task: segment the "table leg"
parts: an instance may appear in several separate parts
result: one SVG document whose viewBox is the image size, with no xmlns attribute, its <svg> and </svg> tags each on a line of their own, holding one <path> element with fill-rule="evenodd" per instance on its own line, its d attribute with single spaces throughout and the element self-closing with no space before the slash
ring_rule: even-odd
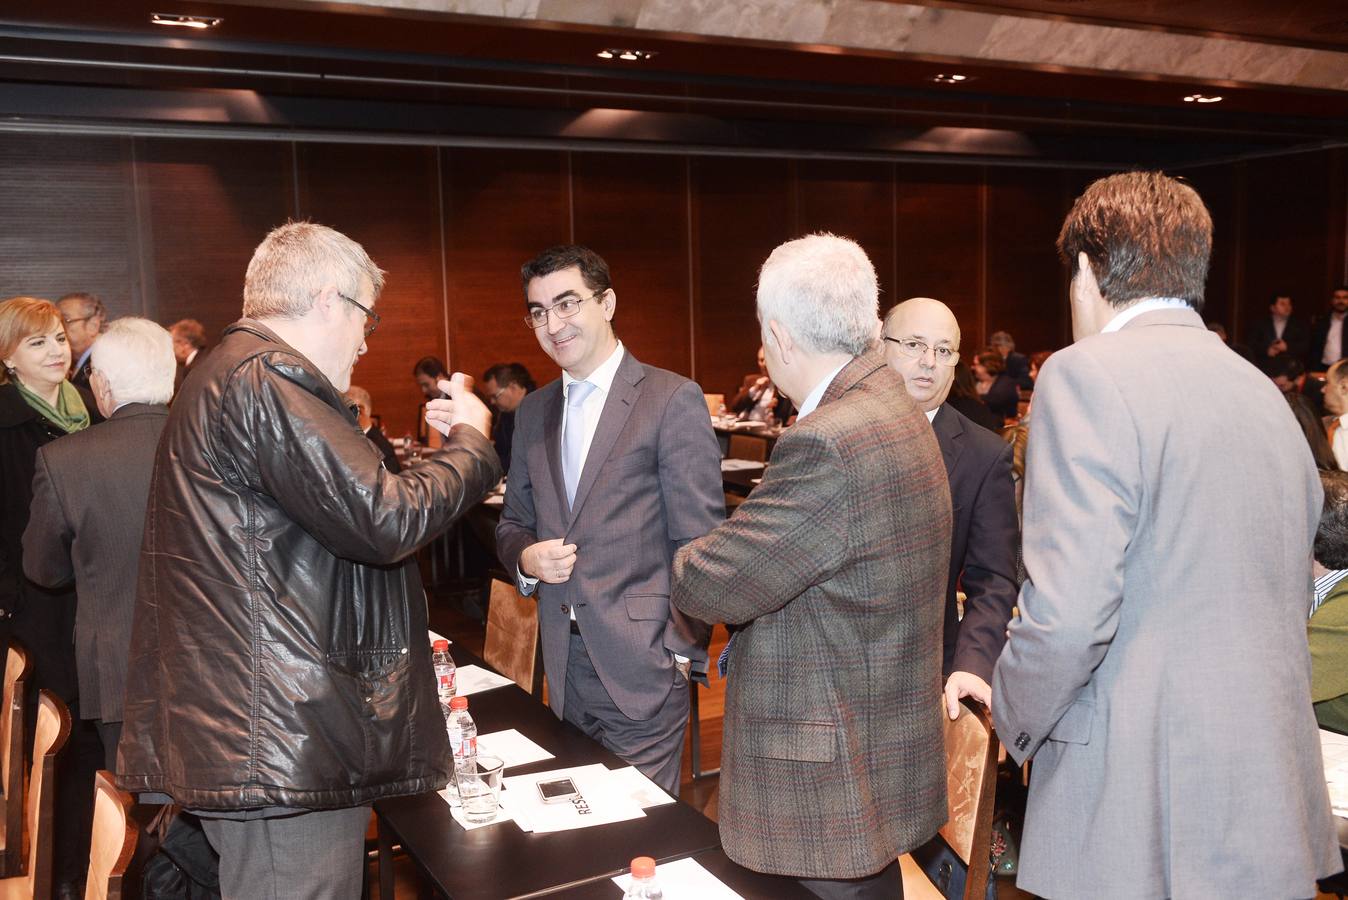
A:
<svg viewBox="0 0 1348 900">
<path fill-rule="evenodd" d="M 377 823 L 379 886 L 379 900 L 395 900 L 395 888 L 394 857 L 392 849 L 392 836 L 382 820 L 378 818 Z"/>
</svg>

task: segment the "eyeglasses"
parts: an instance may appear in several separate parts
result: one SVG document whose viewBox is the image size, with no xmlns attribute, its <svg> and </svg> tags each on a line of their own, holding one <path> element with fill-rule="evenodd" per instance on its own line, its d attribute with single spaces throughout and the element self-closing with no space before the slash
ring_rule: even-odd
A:
<svg viewBox="0 0 1348 900">
<path fill-rule="evenodd" d="M 897 338 L 884 336 L 884 340 L 898 345 L 900 353 L 910 358 L 922 358 L 930 349 L 933 353 L 934 359 L 938 364 L 946 366 L 953 366 L 957 364 L 959 359 L 959 352 L 948 347 L 939 346 L 934 348 L 922 341 L 912 338 Z"/>
<path fill-rule="evenodd" d="M 586 298 L 568 297 L 557 302 L 552 307 L 531 306 L 524 318 L 524 323 L 533 330 L 548 324 L 549 314 L 555 312 L 560 319 L 567 319 L 577 315 L 583 302 L 601 297 L 608 289 L 603 289 Z"/>
<path fill-rule="evenodd" d="M 359 309 L 366 315 L 367 319 L 364 328 L 364 336 L 368 339 L 374 332 L 380 323 L 381 319 L 378 313 L 347 296 L 338 292 L 339 297 Z"/>
</svg>

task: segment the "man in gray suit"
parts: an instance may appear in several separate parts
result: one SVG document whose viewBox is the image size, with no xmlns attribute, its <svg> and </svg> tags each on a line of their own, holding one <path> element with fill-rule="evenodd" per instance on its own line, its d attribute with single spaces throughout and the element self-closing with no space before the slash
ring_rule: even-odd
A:
<svg viewBox="0 0 1348 900">
<path fill-rule="evenodd" d="M 880 331 L 876 271 L 858 244 L 833 235 L 815 234 L 776 247 L 760 272 L 757 307 L 770 377 L 799 408 L 797 423 L 780 438 L 762 483 L 729 521 L 677 553 L 674 604 L 690 615 L 739 625 L 729 657 L 719 826 L 725 851 L 736 863 L 764 872 L 796 876 L 820 898 L 896 900 L 904 894 L 897 856 L 929 839 L 947 818 L 945 765 L 940 717 L 941 623 L 951 535 L 951 496 L 935 435 L 904 386 L 873 346 Z"/>
<path fill-rule="evenodd" d="M 1341 869 L 1310 698 L 1310 669 L 1305 627 L 1311 551 L 1322 498 L 1316 468 L 1289 408 L 1271 382 L 1205 330 L 1200 314 L 1213 232 L 1208 212 L 1192 188 L 1158 173 L 1128 173 L 1097 181 L 1077 200 L 1059 235 L 1058 249 L 1072 270 L 1071 300 L 1075 345 L 1052 355 L 1037 380 L 1024 505 L 1024 558 L 1029 577 L 994 674 L 992 711 L 1003 740 L 1017 763 L 1034 756 L 1017 886 L 1044 897 L 1290 898 L 1315 896 L 1315 880 Z"/>
<path fill-rule="evenodd" d="M 38 450 L 31 517 L 23 537 L 25 575 L 50 589 L 75 583 L 77 590 L 75 633 L 80 716 L 95 722 L 104 746 L 107 769 L 115 771 L 142 531 L 156 447 L 165 424 L 176 368 L 169 332 L 149 320 L 129 317 L 115 320 L 93 345 L 90 385 L 105 422 L 52 443 Z"/>
<path fill-rule="evenodd" d="M 671 793 L 676 793 L 688 710 L 690 665 L 705 673 L 708 627 L 682 616 L 670 606 L 670 568 L 676 548 L 712 529 L 724 514 L 718 447 L 700 388 L 686 378 L 638 362 L 616 337 L 611 323 L 617 301 L 606 262 L 589 248 L 570 245 L 550 248 L 522 267 L 527 324 L 546 353 L 563 368 L 563 377 L 528 395 L 518 407 L 504 509 L 497 532 L 498 555 L 525 595 L 536 594 L 550 703 L 556 714 L 598 740 Z"/>
</svg>

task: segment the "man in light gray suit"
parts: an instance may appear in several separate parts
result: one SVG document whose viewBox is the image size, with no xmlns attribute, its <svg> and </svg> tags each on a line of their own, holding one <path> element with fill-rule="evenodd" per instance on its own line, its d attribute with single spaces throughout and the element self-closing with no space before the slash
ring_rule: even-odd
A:
<svg viewBox="0 0 1348 900">
<path fill-rule="evenodd" d="M 676 549 L 711 530 L 724 515 L 718 447 L 700 388 L 684 377 L 640 363 L 619 342 L 611 324 L 617 301 L 606 262 L 588 248 L 568 244 L 545 251 L 521 269 L 526 298 L 526 321 L 546 353 L 563 368 L 563 376 L 526 397 L 518 407 L 504 508 L 497 532 L 498 555 L 526 595 L 536 593 L 550 703 L 556 714 L 596 739 L 668 791 L 676 795 L 688 708 L 690 667 L 705 673 L 708 626 L 683 616 L 670 606 L 670 570 Z"/>
<path fill-rule="evenodd" d="M 1315 896 L 1315 880 L 1341 869 L 1310 698 L 1310 669 L 1305 627 L 1312 543 L 1322 499 L 1316 468 L 1290 410 L 1272 383 L 1207 331 L 1199 315 L 1211 246 L 1211 219 L 1192 188 L 1158 173 L 1128 173 L 1096 181 L 1075 203 L 1058 238 L 1059 251 L 1072 268 L 1071 305 L 1076 344 L 1050 358 L 1037 380 L 1024 501 L 1024 559 L 1029 575 L 994 674 L 992 711 L 1003 740 L 1017 763 L 1034 756 L 1017 886 L 1048 898 L 1287 898 Z"/>
<path fill-rule="evenodd" d="M 129 317 L 115 320 L 92 345 L 90 386 L 105 422 L 46 445 L 38 451 L 30 520 L 23 537 L 25 574 L 48 588 L 76 585 L 75 645 L 80 717 L 94 720 L 104 747 L 106 768 L 114 771 L 123 715 L 123 701 L 142 534 L 156 448 L 165 425 L 177 367 L 169 332 L 149 320 Z"/>
</svg>

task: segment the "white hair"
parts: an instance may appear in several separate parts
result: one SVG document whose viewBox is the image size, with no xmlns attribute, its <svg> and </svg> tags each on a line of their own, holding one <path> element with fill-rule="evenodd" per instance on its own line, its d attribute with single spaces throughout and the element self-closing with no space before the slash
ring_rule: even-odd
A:
<svg viewBox="0 0 1348 900">
<path fill-rule="evenodd" d="M 256 249 L 247 269 L 244 288 L 243 316 L 255 318 L 299 318 L 310 310 L 319 292 L 330 285 L 352 300 L 358 299 L 362 275 L 369 278 L 376 298 L 384 286 L 384 273 L 370 258 L 362 246 L 334 229 L 311 222 L 290 222 L 273 230 Z"/>
<path fill-rule="evenodd" d="M 873 265 L 861 247 L 852 240 L 827 233 L 819 233 L 784 243 L 775 249 L 760 269 L 757 293 L 758 316 L 764 327 L 769 319 L 779 322 L 798 341 L 815 353 L 843 352 L 855 356 L 867 352 L 879 331 L 879 307 L 877 278 Z"/>
<path fill-rule="evenodd" d="M 173 350 L 171 335 L 165 328 L 145 318 L 124 317 L 112 321 L 105 332 L 97 338 L 92 346 L 91 357 L 92 366 L 106 378 L 115 402 L 119 404 L 132 403 L 165 404 L 172 398 L 177 363 Z"/>
</svg>

